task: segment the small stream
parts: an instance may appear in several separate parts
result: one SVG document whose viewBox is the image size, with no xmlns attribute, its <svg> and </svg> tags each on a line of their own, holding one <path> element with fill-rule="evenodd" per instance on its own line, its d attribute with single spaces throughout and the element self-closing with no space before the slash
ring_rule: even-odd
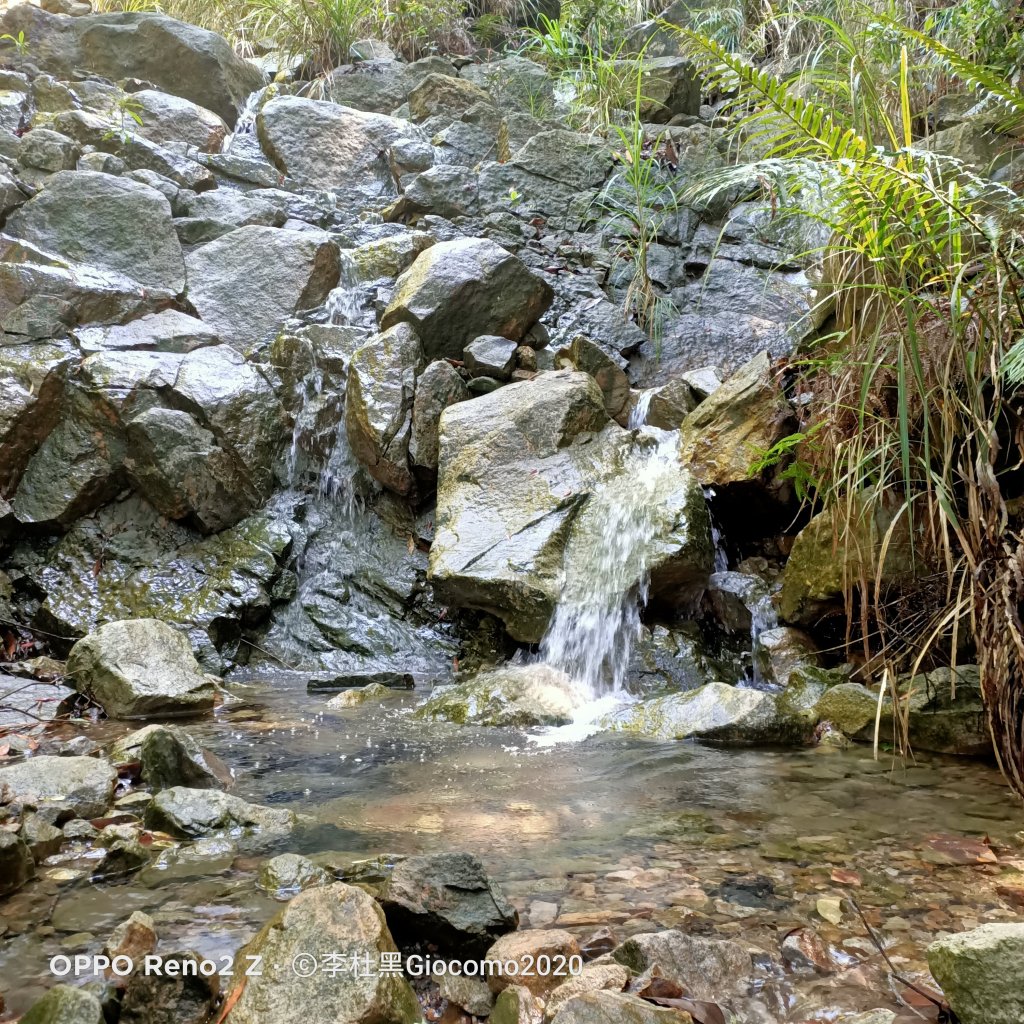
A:
<svg viewBox="0 0 1024 1024">
<path fill-rule="evenodd" d="M 1001 918 L 995 890 L 997 866 L 949 863 L 964 840 L 989 836 L 1004 860 L 1024 857 L 1024 834 L 1015 832 L 1018 810 L 994 769 L 974 762 L 924 757 L 909 767 L 872 759 L 869 751 L 721 749 L 690 743 L 660 744 L 599 733 L 579 743 L 538 744 L 521 731 L 463 728 L 413 718 L 421 692 L 398 693 L 383 703 L 328 713 L 297 674 L 243 683 L 213 717 L 188 723 L 189 730 L 224 759 L 236 774 L 235 793 L 256 802 L 288 806 L 311 817 L 282 848 L 232 850 L 229 844 L 204 841 L 203 856 L 183 855 L 165 871 L 150 867 L 121 885 L 88 882 L 88 862 L 66 857 L 41 866 L 39 879 L 0 905 L 0 975 L 24 979 L 9 991 L 7 1014 L 19 1014 L 53 982 L 46 965 L 55 953 L 99 952 L 112 928 L 137 908 L 154 915 L 163 950 L 189 947 L 209 956 L 233 953 L 280 905 L 255 888 L 255 871 L 263 856 L 289 848 L 337 865 L 361 856 L 466 849 L 479 854 L 518 908 L 526 926 L 557 924 L 584 936 L 607 926 L 619 936 L 671 927 L 741 939 L 779 958 L 780 942 L 791 929 L 813 927 L 829 945 L 831 969 L 768 972 L 748 1008 L 750 1022 L 827 1020 L 840 1011 L 896 1005 L 873 947 L 852 909 L 834 926 L 816 914 L 816 899 L 852 891 L 903 972 L 920 978 L 925 947 L 934 935 Z M 103 742 L 126 730 L 124 725 L 100 722 L 91 732 Z M 832 879 L 851 871 L 859 884 L 848 891 Z"/>
</svg>

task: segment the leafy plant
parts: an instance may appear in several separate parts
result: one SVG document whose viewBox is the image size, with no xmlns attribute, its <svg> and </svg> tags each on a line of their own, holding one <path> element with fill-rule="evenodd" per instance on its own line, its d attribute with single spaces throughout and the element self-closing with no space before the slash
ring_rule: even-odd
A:
<svg viewBox="0 0 1024 1024">
<path fill-rule="evenodd" d="M 24 31 L 20 30 L 16 36 L 9 33 L 0 35 L 0 42 L 7 42 L 12 43 L 19 55 L 25 56 L 29 50 L 29 42 Z"/>
<path fill-rule="evenodd" d="M 141 112 L 143 108 L 140 102 L 134 97 L 130 95 L 125 95 L 116 102 L 112 110 L 112 119 L 117 123 L 102 136 L 104 140 L 117 138 L 124 142 L 128 141 L 133 135 L 135 127 L 143 127 Z"/>
</svg>

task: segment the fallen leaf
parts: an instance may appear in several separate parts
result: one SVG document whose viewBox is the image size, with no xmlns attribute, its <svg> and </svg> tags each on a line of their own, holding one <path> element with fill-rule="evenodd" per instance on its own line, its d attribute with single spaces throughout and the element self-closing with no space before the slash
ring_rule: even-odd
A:
<svg viewBox="0 0 1024 1024">
<path fill-rule="evenodd" d="M 831 880 L 838 884 L 859 887 L 863 884 L 860 874 L 856 871 L 839 868 L 834 868 L 831 873 Z"/>
<path fill-rule="evenodd" d="M 843 918 L 842 899 L 835 897 L 825 897 L 817 899 L 816 908 L 818 914 L 825 920 L 834 925 L 839 925 Z"/>
<path fill-rule="evenodd" d="M 986 841 L 951 835 L 938 835 L 926 840 L 925 860 L 937 864 L 954 864 L 959 865 L 989 863 L 998 863 L 998 858 Z"/>
<path fill-rule="evenodd" d="M 223 1024 L 241 996 L 245 988 L 248 979 L 246 976 L 242 981 L 227 997 L 215 1024 Z"/>
</svg>

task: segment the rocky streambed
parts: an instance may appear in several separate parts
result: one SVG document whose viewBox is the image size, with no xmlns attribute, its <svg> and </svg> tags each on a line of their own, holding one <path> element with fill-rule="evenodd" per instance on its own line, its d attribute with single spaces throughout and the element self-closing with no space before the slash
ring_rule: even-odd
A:
<svg viewBox="0 0 1024 1024">
<path fill-rule="evenodd" d="M 1018 812 L 998 783 L 970 659 L 886 681 L 845 655 L 843 593 L 856 552 L 837 550 L 835 524 L 798 503 L 784 469 L 761 456 L 793 430 L 801 395 L 785 359 L 830 325 L 816 294 L 815 224 L 778 220 L 751 191 L 711 204 L 683 203 L 686 186 L 727 161 L 727 145 L 687 61 L 667 49 L 616 63 L 644 81 L 640 120 L 652 173 L 675 200 L 652 207 L 645 280 L 664 315 L 655 341 L 622 313 L 637 271 L 631 228 L 608 214 L 625 187 L 613 135 L 578 130 L 581 108 L 546 67 L 518 53 L 400 60 L 379 43 L 323 78 L 242 58 L 216 35 L 155 13 L 53 13 L 24 3 L 0 18 L 0 890 L 4 1014 L 33 1024 L 209 1020 L 386 1024 L 490 1018 L 493 1024 L 684 1024 L 688 1021 L 891 1024 L 952 1002 L 963 1024 L 1020 1024 L 1020 994 L 1006 988 L 1021 958 L 1024 852 Z M 580 957 L 585 974 L 564 984 L 461 986 L 392 974 L 370 980 L 274 973 L 259 981 L 64 978 L 50 972 L 51 958 L 128 950 L 176 961 L 244 956 L 250 942 L 288 963 L 312 939 L 373 957 L 416 950 Z M 882 580 L 909 596 L 928 580 L 909 535 L 872 520 L 857 545 L 887 545 Z M 665 35 L 640 24 L 629 46 Z M 890 753 L 908 738 L 916 758 Z"/>
</svg>

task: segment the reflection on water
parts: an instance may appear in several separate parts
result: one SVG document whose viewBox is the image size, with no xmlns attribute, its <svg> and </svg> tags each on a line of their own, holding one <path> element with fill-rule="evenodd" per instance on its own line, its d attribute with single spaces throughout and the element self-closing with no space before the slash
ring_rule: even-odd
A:
<svg viewBox="0 0 1024 1024">
<path fill-rule="evenodd" d="M 866 958 L 866 983 L 795 975 L 776 985 L 751 1020 L 802 1020 L 820 1006 L 858 1009 L 891 1004 L 871 949 L 852 912 L 837 928 L 816 915 L 817 898 L 843 893 L 832 879 L 835 872 L 857 872 L 857 898 L 907 973 L 923 970 L 923 948 L 933 934 L 1011 916 L 993 890 L 1000 868 L 951 864 L 928 843 L 936 835 L 990 836 L 1005 860 L 1024 857 L 1017 834 L 1024 822 L 993 769 L 969 762 L 929 759 L 904 768 L 872 760 L 866 747 L 849 752 L 740 750 L 681 743 L 649 743 L 617 735 L 594 735 L 580 743 L 545 746 L 516 731 L 461 728 L 411 717 L 422 694 L 396 694 L 382 704 L 324 714 L 322 698 L 307 696 L 299 683 L 282 681 L 253 689 L 189 729 L 230 764 L 237 776 L 236 792 L 249 800 L 292 807 L 311 816 L 287 847 L 308 854 L 408 853 L 463 848 L 479 853 L 522 912 L 586 932 L 607 924 L 621 935 L 671 926 L 737 937 L 778 956 L 782 936 L 794 927 L 812 924 L 835 949 L 835 963 Z M 147 871 L 126 884 L 101 887 L 46 877 L 0 906 L 9 932 L 0 941 L 0 974 L 28 979 L 8 1002 L 15 1013 L 48 984 L 45 961 L 56 952 L 98 951 L 111 928 L 136 908 L 154 914 L 164 948 L 192 947 L 209 956 L 233 952 L 278 906 L 254 889 L 253 872 L 266 850 L 217 858 L 215 849 L 164 872 Z M 771 899 L 738 898 L 754 875 L 768 881 Z"/>
</svg>

